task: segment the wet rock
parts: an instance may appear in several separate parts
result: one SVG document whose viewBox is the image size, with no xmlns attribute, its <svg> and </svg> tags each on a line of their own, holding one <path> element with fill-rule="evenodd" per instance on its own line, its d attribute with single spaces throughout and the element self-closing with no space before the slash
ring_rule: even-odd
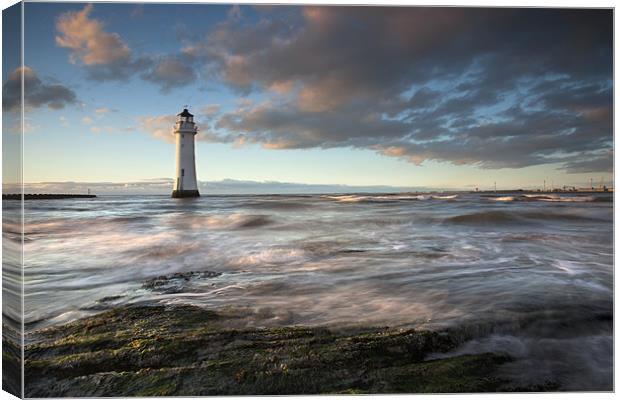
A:
<svg viewBox="0 0 620 400">
<path fill-rule="evenodd" d="M 118 295 L 114 295 L 116 296 L 106 296 L 96 301 L 99 303 L 106 303 L 113 302 L 117 300 L 121 299 L 125 296 Z"/>
<path fill-rule="evenodd" d="M 62 326 L 48 328 L 37 332 L 38 342 L 26 346 L 26 397 L 148 396 L 173 396 L 351 393 L 479 392 L 501 390 L 507 382 L 495 376 L 497 368 L 510 360 L 508 356 L 488 353 L 425 361 L 426 354 L 449 351 L 460 343 L 449 334 L 408 329 L 377 328 L 337 330 L 314 327 L 292 327 L 261 329 L 228 329 L 226 323 L 230 316 L 190 306 L 139 305 L 115 309 Z"/>
<path fill-rule="evenodd" d="M 19 333 L 14 330 L 4 323 L 2 326 L 3 331 L 2 344 L 2 360 L 3 366 L 2 373 L 2 389 L 18 397 L 21 397 L 21 352 L 22 348 L 20 343 L 13 338 L 19 338 Z"/>
<path fill-rule="evenodd" d="M 166 294 L 178 293 L 182 292 L 190 281 L 195 280 L 213 278 L 221 275 L 221 273 L 212 271 L 191 271 L 189 272 L 182 272 L 160 276 L 148 280 L 143 283 L 142 288 Z"/>
</svg>

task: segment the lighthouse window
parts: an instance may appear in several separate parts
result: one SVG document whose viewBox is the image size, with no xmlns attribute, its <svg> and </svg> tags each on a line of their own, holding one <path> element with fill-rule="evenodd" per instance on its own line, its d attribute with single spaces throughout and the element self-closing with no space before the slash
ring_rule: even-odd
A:
<svg viewBox="0 0 620 400">
<path fill-rule="evenodd" d="M 184 176 L 184 169 L 182 169 L 182 176 Z"/>
</svg>

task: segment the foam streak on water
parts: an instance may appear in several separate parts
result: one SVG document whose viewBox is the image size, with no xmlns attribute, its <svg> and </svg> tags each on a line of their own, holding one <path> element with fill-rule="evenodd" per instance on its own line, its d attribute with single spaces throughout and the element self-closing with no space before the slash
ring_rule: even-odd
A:
<svg viewBox="0 0 620 400">
<path fill-rule="evenodd" d="M 506 351 L 519 360 L 504 372 L 511 375 L 536 363 L 542 370 L 536 377 L 520 376 L 526 381 L 542 377 L 559 380 L 568 388 L 609 389 L 611 382 L 613 231 L 611 195 L 584 196 L 570 195 L 538 196 L 515 193 L 495 196 L 471 194 L 426 195 L 206 196 L 196 199 L 172 199 L 161 196 L 128 197 L 103 196 L 93 199 L 31 201 L 26 203 L 25 300 L 27 330 L 61 323 L 119 305 L 142 301 L 194 304 L 214 309 L 221 308 L 243 310 L 247 316 L 242 323 L 249 326 L 304 325 L 379 325 L 461 329 L 472 338 L 458 352 Z M 155 277 L 169 275 L 170 281 L 155 288 L 145 284 Z M 191 271 L 214 271 L 222 274 L 181 275 Z M 4 208 L 17 207 L 17 202 L 4 201 Z M 579 365 L 579 374 L 569 365 Z"/>
</svg>

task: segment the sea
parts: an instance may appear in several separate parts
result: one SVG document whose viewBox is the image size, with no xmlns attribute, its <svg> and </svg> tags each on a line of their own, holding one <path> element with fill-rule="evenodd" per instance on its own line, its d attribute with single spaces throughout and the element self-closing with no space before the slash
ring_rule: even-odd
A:
<svg viewBox="0 0 620 400">
<path fill-rule="evenodd" d="M 100 196 L 90 199 L 39 200 L 25 202 L 24 271 L 24 311 L 26 332 L 67 322 L 119 306 L 141 303 L 187 304 L 238 314 L 235 327 L 311 326 L 342 327 L 384 327 L 444 330 L 463 333 L 464 343 L 449 354 L 433 354 L 429 358 L 486 352 L 502 352 L 515 359 L 502 367 L 501 374 L 523 385 L 542 385 L 559 382 L 559 390 L 612 390 L 613 374 L 613 194 L 595 193 L 494 193 L 267 195 L 218 195 L 189 199 L 173 199 L 166 196 Z M 11 217 L 21 208 L 19 201 L 3 201 L 5 238 L 19 243 L 19 221 Z M 19 271 L 5 262 L 5 272 Z"/>
</svg>

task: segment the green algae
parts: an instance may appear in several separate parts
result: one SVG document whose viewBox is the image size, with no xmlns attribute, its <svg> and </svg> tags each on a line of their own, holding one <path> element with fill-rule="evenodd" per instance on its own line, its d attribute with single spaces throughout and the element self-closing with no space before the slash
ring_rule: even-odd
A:
<svg viewBox="0 0 620 400">
<path fill-rule="evenodd" d="M 26 347 L 26 397 L 40 397 L 216 395 L 350 393 L 443 393 L 499 391 L 508 383 L 497 377 L 496 370 L 511 359 L 505 355 L 488 353 L 425 361 L 427 354 L 446 352 L 455 348 L 461 342 L 450 334 L 406 329 L 373 328 L 350 330 L 331 330 L 323 328 L 297 327 L 254 329 L 227 329 L 225 322 L 228 317 L 193 306 L 131 306 L 112 310 L 65 325 L 41 330 L 34 335 L 34 343 Z"/>
</svg>

